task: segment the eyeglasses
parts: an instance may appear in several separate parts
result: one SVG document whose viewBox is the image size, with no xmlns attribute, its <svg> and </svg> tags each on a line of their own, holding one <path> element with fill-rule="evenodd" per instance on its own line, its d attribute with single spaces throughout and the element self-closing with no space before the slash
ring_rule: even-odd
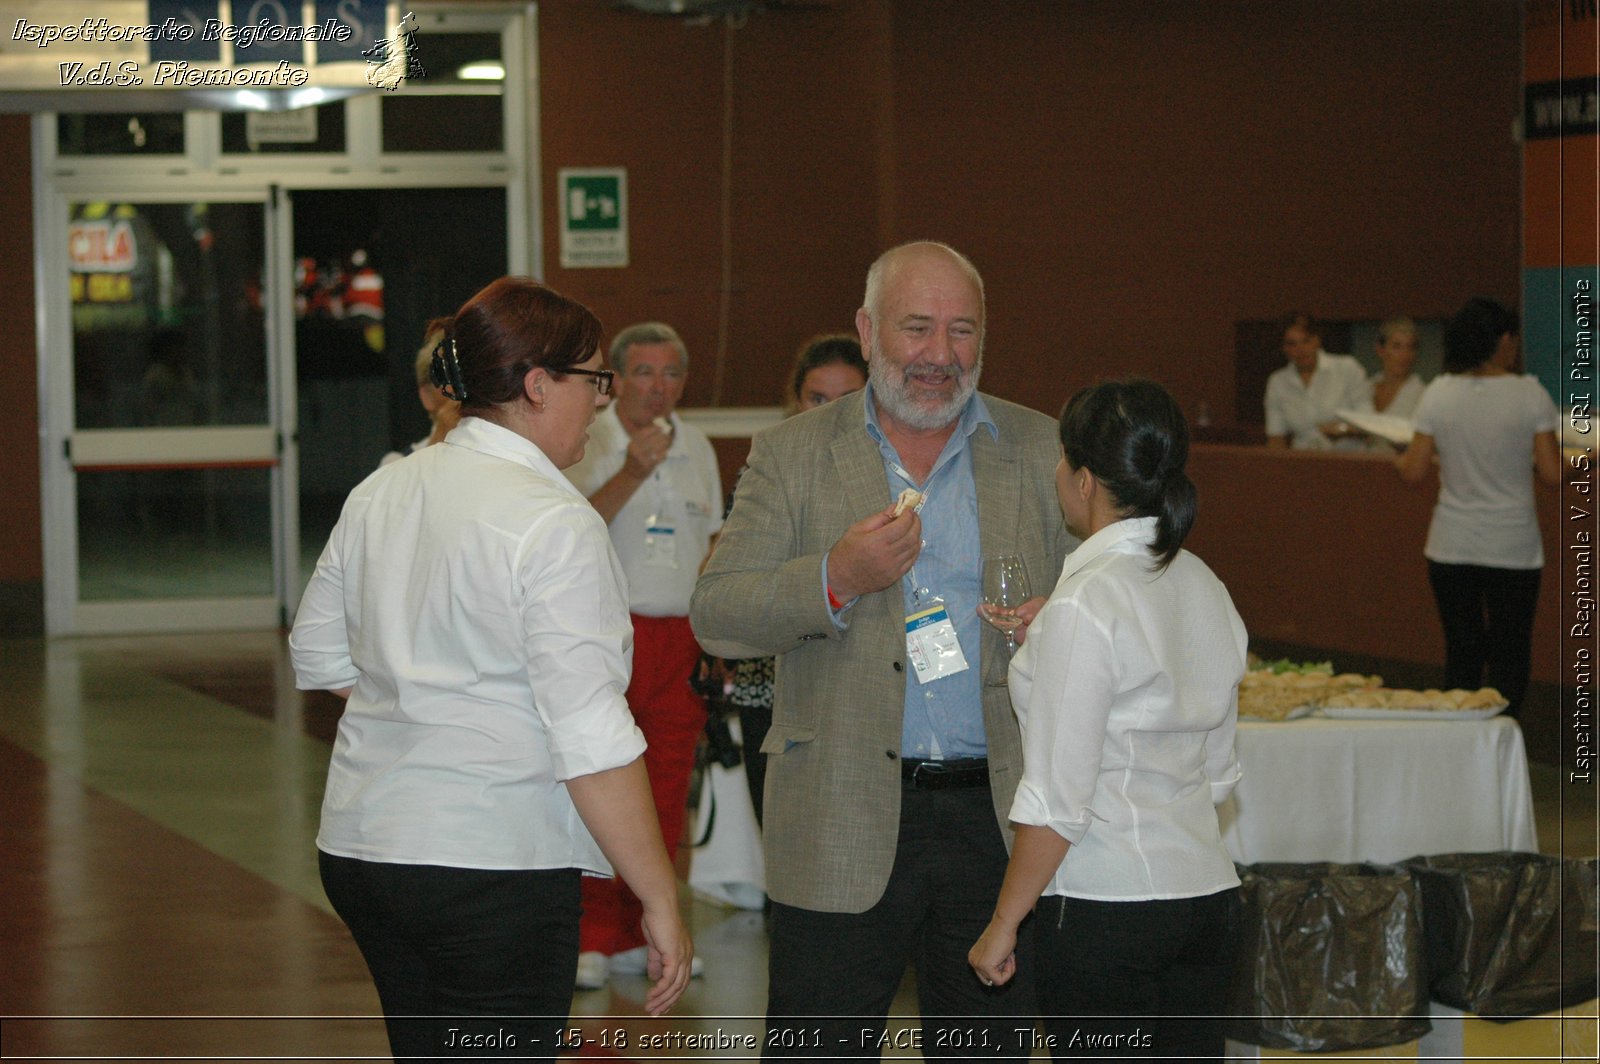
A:
<svg viewBox="0 0 1600 1064">
<path fill-rule="evenodd" d="M 575 374 L 594 378 L 594 386 L 600 396 L 609 396 L 613 393 L 615 374 L 610 370 L 588 370 L 576 368 L 570 368 L 559 371 L 564 374 Z"/>
</svg>

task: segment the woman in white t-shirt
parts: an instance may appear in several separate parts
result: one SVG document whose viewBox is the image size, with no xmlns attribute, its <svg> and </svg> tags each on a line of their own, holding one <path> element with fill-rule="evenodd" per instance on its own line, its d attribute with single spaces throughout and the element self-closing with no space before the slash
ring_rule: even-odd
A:
<svg viewBox="0 0 1600 1064">
<path fill-rule="evenodd" d="M 968 958 L 985 984 L 1004 984 L 1015 974 L 1017 927 L 1032 910 L 1039 1012 L 1062 1058 L 1084 1044 L 1123 1045 L 1135 1055 L 1221 1059 L 1224 1036 L 1206 1017 L 1224 1013 L 1239 929 L 1238 877 L 1223 844 L 1214 804 L 1225 799 L 1241 776 L 1234 748 L 1238 685 L 1245 671 L 1247 634 L 1224 586 L 1202 561 L 1181 548 L 1195 514 L 1196 489 L 1185 473 L 1188 439 L 1183 415 L 1167 391 L 1147 380 L 1100 384 L 1075 395 L 1062 414 L 1057 490 L 1068 528 L 1082 538 L 1009 668 L 1010 695 L 1022 729 L 1023 772 L 1010 813 L 1016 840 L 993 918 Z"/>
<path fill-rule="evenodd" d="M 1520 354 L 1518 316 L 1492 299 L 1473 298 L 1445 326 L 1444 372 L 1427 387 L 1414 415 L 1416 434 L 1407 450 L 1394 461 L 1406 482 L 1421 482 L 1438 456 L 1440 489 L 1424 551 L 1446 642 L 1446 687 L 1476 689 L 1486 680 L 1509 700 L 1509 714 L 1519 713 L 1531 670 L 1531 636 L 1544 558 L 1534 498 L 1533 475 L 1553 486 L 1560 483 L 1560 455 L 1555 433 L 1559 416 L 1549 395 L 1535 378 L 1514 373 Z"/>
<path fill-rule="evenodd" d="M 450 319 L 432 360 L 432 380 L 461 405 L 463 420 L 441 443 L 377 470 L 352 491 L 302 600 L 290 642 L 299 687 L 331 690 L 347 699 L 332 753 L 317 842 L 323 887 L 361 949 L 376 984 L 396 1057 L 443 1058 L 486 1044 L 537 1058 L 554 1058 L 568 1013 L 578 950 L 580 874 L 618 872 L 643 902 L 653 985 L 644 1004 L 654 1014 L 671 1007 L 688 981 L 692 950 L 678 913 L 675 874 L 666 856 L 641 756 L 645 744 L 625 702 L 633 637 L 621 572 L 602 519 L 560 472 L 579 460 L 612 376 L 601 368 L 599 321 L 587 309 L 526 278 L 500 278 L 474 296 Z"/>
</svg>

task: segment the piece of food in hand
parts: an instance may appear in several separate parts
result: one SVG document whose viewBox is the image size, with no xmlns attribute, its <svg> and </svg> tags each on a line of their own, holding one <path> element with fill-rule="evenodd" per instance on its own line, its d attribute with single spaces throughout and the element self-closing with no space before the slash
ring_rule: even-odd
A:
<svg viewBox="0 0 1600 1064">
<path fill-rule="evenodd" d="M 669 434 L 673 433 L 673 427 L 671 421 L 665 417 L 657 417 L 652 420 L 652 424 L 663 432 Z"/>
<path fill-rule="evenodd" d="M 908 509 L 919 510 L 925 498 L 924 494 L 913 488 L 908 487 L 901 492 L 894 507 L 893 516 L 897 518 Z"/>
</svg>

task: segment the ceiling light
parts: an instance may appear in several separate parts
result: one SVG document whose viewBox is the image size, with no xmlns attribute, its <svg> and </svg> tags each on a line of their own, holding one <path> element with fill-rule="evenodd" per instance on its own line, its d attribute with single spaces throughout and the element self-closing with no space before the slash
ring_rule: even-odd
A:
<svg viewBox="0 0 1600 1064">
<path fill-rule="evenodd" d="M 459 68 L 456 75 L 459 80 L 470 81 L 503 81 L 505 77 L 504 65 L 497 60 L 481 60 L 466 64 Z"/>
</svg>

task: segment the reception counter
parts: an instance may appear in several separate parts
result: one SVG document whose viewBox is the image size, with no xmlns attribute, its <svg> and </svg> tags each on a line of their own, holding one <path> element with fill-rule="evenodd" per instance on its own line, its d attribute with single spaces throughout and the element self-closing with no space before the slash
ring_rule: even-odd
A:
<svg viewBox="0 0 1600 1064">
<path fill-rule="evenodd" d="M 1199 516 L 1187 546 L 1205 560 L 1226 584 L 1252 637 L 1325 649 L 1336 659 L 1339 651 L 1443 666 L 1443 641 L 1422 553 L 1439 484 L 1433 474 L 1417 486 L 1403 483 L 1388 459 L 1355 454 L 1310 453 L 1216 444 L 1194 444 L 1188 469 L 1199 490 Z M 1559 491 L 1540 485 L 1536 489 L 1547 563 L 1534 627 L 1533 679 L 1559 682 Z"/>
</svg>

